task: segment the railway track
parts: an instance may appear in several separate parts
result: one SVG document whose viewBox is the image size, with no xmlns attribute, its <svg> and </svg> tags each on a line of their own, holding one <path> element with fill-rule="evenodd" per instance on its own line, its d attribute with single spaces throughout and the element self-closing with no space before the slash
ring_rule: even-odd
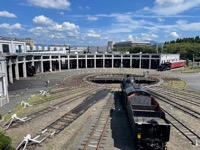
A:
<svg viewBox="0 0 200 150">
<path fill-rule="evenodd" d="M 176 90 L 177 91 L 169 90 L 169 88 L 157 87 L 152 87 L 154 88 L 150 88 L 150 90 L 154 90 L 155 92 L 159 92 L 160 94 L 167 95 L 169 97 L 174 98 L 178 100 L 183 101 L 190 104 L 200 107 L 200 95 L 194 94 L 196 95 L 189 94 L 188 96 L 187 93 Z"/>
<path fill-rule="evenodd" d="M 80 147 L 79 150 L 95 149 L 96 150 L 105 148 L 104 146 L 106 138 L 106 136 L 110 123 L 110 112 L 114 105 L 114 95 L 112 94 L 108 99 L 106 105 L 104 105 L 102 110 L 101 111 L 99 115 L 96 119 L 96 122 L 93 124 L 89 134 L 87 134 L 87 138 L 86 136 Z M 113 94 L 115 90 L 113 90 L 112 92 Z"/>
<path fill-rule="evenodd" d="M 36 137 L 40 137 L 37 139 L 42 142 L 47 140 L 58 134 L 72 123 L 78 118 L 94 104 L 104 98 L 110 90 L 106 89 L 99 91 L 92 97 L 90 97 L 84 100 L 84 101 L 69 112 L 65 114 L 47 126 L 42 130 L 38 133 Z M 20 143 L 18 147 L 17 146 L 17 150 L 25 148 L 28 149 L 33 149 L 40 145 L 41 146 L 40 144 L 31 142 L 26 144 L 25 145 Z"/>
<path fill-rule="evenodd" d="M 191 91 L 185 91 L 175 88 L 165 86 L 161 87 L 159 85 L 159 88 L 163 88 L 164 90 L 169 91 L 176 93 L 180 95 L 188 96 L 188 97 L 196 99 L 200 99 L 200 95 L 198 93 Z"/>
<path fill-rule="evenodd" d="M 95 88 L 91 90 L 91 89 L 81 92 L 81 93 L 70 98 L 68 98 L 51 106 L 49 107 L 47 107 L 38 111 L 27 116 L 27 118 L 31 118 L 28 120 L 31 121 L 31 120 L 43 115 L 56 110 L 59 108 L 64 107 L 62 106 L 66 106 L 66 105 L 78 100 L 83 97 L 87 96 L 92 93 L 94 92 L 98 92 L 96 91 L 101 90 L 101 87 L 97 88 Z M 22 124 L 20 123 L 22 122 L 15 122 L 11 124 L 13 125 L 9 127 L 16 127 Z M 62 96 L 63 98 L 63 95 Z M 60 99 L 60 96 L 59 97 Z M 54 98 L 55 100 L 55 97 Z M 52 101 L 52 98 L 51 99 Z M 48 100 L 49 102 L 49 99 Z"/>
<path fill-rule="evenodd" d="M 192 144 L 199 147 L 198 144 L 200 141 L 200 136 L 197 131 L 196 131 L 190 127 L 189 126 L 189 125 L 185 123 L 176 116 L 166 109 L 162 108 L 162 110 L 166 113 L 167 117 L 167 118 L 170 122 L 173 127 L 177 130 Z M 163 93 L 158 90 L 156 92 L 155 88 L 154 90 L 148 88 L 148 90 L 156 99 L 164 102 L 178 109 L 187 114 L 191 115 L 191 116 L 199 119 L 200 117 L 200 113 L 195 111 L 191 109 L 186 106 L 182 105 L 175 101 L 172 101 L 168 95 L 170 93 Z"/>
<path fill-rule="evenodd" d="M 41 101 L 34 102 L 30 103 L 30 104 L 34 106 L 34 105 L 38 105 L 51 101 L 61 98 L 63 98 L 67 96 L 72 95 L 77 93 L 81 93 L 81 90 L 84 90 L 82 89 L 73 89 L 67 92 L 65 91 L 57 91 L 57 92 L 52 94 L 51 92 L 50 96 L 46 97 L 45 96 L 42 100 L 41 98 Z M 87 90 L 84 91 L 87 92 Z"/>
<path fill-rule="evenodd" d="M 186 113 L 198 119 L 200 119 L 200 112 L 198 112 L 184 105 L 178 103 L 178 102 L 171 100 L 168 96 L 160 94 L 159 94 L 156 92 L 152 90 L 148 89 L 149 93 L 155 97 L 156 98 L 176 108 L 184 112 L 185 113 Z"/>
<path fill-rule="evenodd" d="M 67 96 L 79 93 L 81 94 L 82 93 L 87 92 L 91 90 L 91 89 L 86 87 L 84 88 L 79 88 L 73 89 L 69 91 L 65 92 L 67 91 L 60 90 L 62 91 L 57 91 L 57 92 L 52 94 L 51 92 L 50 96 L 45 97 L 40 101 L 29 103 L 32 105 L 37 105 L 47 102 L 61 98 L 63 98 Z M 93 89 L 97 89 L 102 87 L 95 87 L 95 85 Z"/>
<path fill-rule="evenodd" d="M 198 146 L 198 144 L 200 141 L 200 135 L 193 129 L 192 129 L 187 125 L 178 119 L 177 118 L 177 117 L 172 114 L 168 111 L 163 108 L 161 109 L 167 114 L 167 118 L 170 122 L 173 127 L 177 130 L 187 139 L 192 143 L 190 144 L 196 145 L 194 146 Z"/>
</svg>

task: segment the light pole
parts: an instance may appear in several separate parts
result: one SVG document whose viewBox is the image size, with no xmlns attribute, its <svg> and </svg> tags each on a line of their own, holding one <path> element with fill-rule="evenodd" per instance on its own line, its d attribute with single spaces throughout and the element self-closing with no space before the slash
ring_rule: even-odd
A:
<svg viewBox="0 0 200 150">
<path fill-rule="evenodd" d="M 194 53 L 193 56 L 193 61 L 192 66 L 194 69 Z"/>
<path fill-rule="evenodd" d="M 142 62 L 142 52 L 140 52 L 139 64 L 139 68 L 141 72 Z"/>
</svg>

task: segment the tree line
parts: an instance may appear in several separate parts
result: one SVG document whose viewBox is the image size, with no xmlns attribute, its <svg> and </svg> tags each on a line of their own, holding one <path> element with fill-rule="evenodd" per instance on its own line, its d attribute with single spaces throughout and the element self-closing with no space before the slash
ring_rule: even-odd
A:
<svg viewBox="0 0 200 150">
<path fill-rule="evenodd" d="M 186 38 L 179 39 L 181 38 L 177 38 L 176 40 L 168 41 L 170 42 L 166 42 L 163 44 L 176 43 L 200 43 L 200 37 L 198 36 L 194 37 Z"/>
<path fill-rule="evenodd" d="M 133 53 L 141 53 L 139 52 L 146 53 L 154 53 L 175 54 L 179 53 L 181 59 L 188 59 L 192 60 L 194 55 L 195 58 L 200 58 L 200 37 L 198 36 L 197 36 L 193 38 L 177 38 L 177 39 L 172 41 L 166 42 L 163 44 L 158 44 L 142 46 L 128 47 L 118 47 L 113 49 L 113 51 L 117 51 Z"/>
</svg>

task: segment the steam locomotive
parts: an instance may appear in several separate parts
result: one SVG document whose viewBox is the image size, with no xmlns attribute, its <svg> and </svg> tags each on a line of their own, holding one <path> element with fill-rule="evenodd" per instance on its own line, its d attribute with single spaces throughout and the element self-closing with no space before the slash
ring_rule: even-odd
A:
<svg viewBox="0 0 200 150">
<path fill-rule="evenodd" d="M 27 66 L 26 72 L 27 70 L 27 76 L 34 76 L 36 73 L 35 67 L 33 66 Z"/>
<path fill-rule="evenodd" d="M 139 85 L 136 84 L 134 78 L 130 76 L 126 76 L 123 80 L 121 84 L 121 88 L 124 98 L 124 104 L 126 109 L 133 134 L 135 144 L 138 150 L 165 150 L 166 148 L 166 144 L 169 140 L 170 136 L 170 126 L 171 126 L 168 120 L 166 119 L 165 114 L 162 110 L 158 102 L 143 88 Z"/>
</svg>

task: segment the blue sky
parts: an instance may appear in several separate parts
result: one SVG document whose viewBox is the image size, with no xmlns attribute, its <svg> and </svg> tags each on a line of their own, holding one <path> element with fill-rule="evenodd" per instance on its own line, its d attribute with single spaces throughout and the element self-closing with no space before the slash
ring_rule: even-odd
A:
<svg viewBox="0 0 200 150">
<path fill-rule="evenodd" d="M 34 39 L 36 44 L 43 44 L 47 45 L 52 44 L 64 44 L 86 46 L 106 46 L 108 41 L 115 41 L 115 42 L 131 40 L 135 41 L 152 40 L 159 42 L 170 41 L 179 38 L 199 36 L 200 30 L 200 0 L 72 0 L 0 0 L 0 36 L 19 38 L 24 38 L 29 37 Z"/>
</svg>

